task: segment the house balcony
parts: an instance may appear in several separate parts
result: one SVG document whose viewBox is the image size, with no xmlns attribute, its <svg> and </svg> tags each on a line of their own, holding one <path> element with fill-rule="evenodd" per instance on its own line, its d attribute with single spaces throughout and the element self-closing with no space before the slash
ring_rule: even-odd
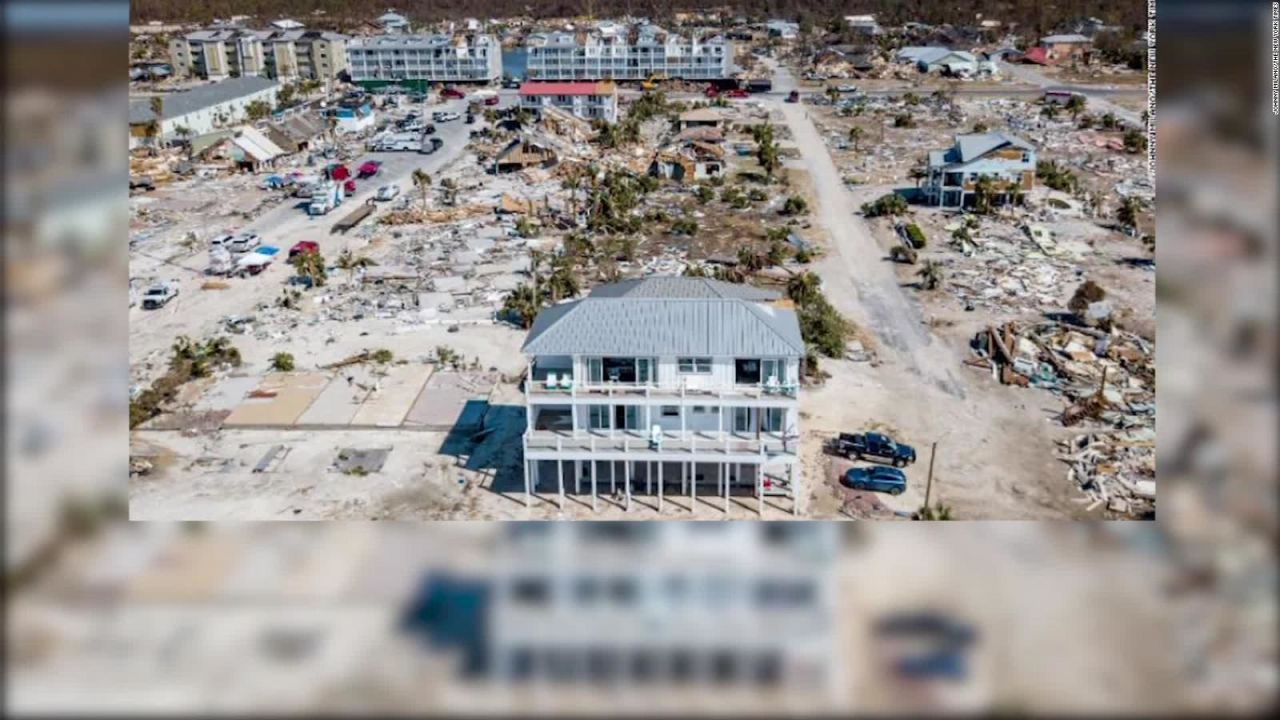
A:
<svg viewBox="0 0 1280 720">
<path fill-rule="evenodd" d="M 738 383 L 716 386 L 698 386 L 685 381 L 671 383 L 610 381 L 581 383 L 563 374 L 536 373 L 527 386 L 530 402 L 611 403 L 642 400 L 667 401 L 683 401 L 689 404 L 706 404 L 712 400 L 739 404 L 743 401 L 775 402 L 798 399 L 799 383 Z"/>
<path fill-rule="evenodd" d="M 658 433 L 635 430 L 535 430 L 527 430 L 523 437 L 524 457 L 529 460 L 602 460 L 637 461 L 736 462 L 758 464 L 777 462 L 795 462 L 798 445 L 798 436 L 769 432 L 758 432 L 665 431 Z"/>
</svg>

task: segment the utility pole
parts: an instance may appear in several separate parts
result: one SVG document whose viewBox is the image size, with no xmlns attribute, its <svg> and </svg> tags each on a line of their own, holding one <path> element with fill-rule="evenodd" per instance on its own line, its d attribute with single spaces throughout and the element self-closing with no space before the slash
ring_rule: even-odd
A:
<svg viewBox="0 0 1280 720">
<path fill-rule="evenodd" d="M 929 508 L 932 480 L 933 476 L 934 460 L 936 453 L 937 441 L 933 441 L 931 448 L 931 452 L 927 478 L 926 490 L 926 494 L 924 502 L 924 506 L 926 510 Z"/>
</svg>

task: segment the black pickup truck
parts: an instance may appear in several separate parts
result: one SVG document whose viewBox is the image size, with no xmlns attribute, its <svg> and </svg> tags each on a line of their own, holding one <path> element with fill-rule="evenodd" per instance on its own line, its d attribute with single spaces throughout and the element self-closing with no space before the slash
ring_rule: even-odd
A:
<svg viewBox="0 0 1280 720">
<path fill-rule="evenodd" d="M 830 441 L 830 448 L 835 453 L 853 459 L 878 459 L 900 467 L 913 463 L 916 459 L 916 453 L 913 447 L 900 443 L 885 435 L 877 433 L 841 433 Z"/>
</svg>

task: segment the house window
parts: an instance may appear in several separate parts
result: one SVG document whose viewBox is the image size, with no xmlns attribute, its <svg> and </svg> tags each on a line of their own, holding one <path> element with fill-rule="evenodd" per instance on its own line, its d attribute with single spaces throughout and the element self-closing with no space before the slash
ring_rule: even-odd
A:
<svg viewBox="0 0 1280 720">
<path fill-rule="evenodd" d="M 601 405 L 591 405 L 589 411 L 589 429 L 597 430 L 600 429 L 609 429 L 609 406 Z"/>
<path fill-rule="evenodd" d="M 661 417 L 679 417 L 680 414 L 678 406 L 662 406 L 661 411 Z"/>
<path fill-rule="evenodd" d="M 711 358 L 678 358 L 678 369 L 681 374 L 710 374 L 711 370 Z"/>
</svg>

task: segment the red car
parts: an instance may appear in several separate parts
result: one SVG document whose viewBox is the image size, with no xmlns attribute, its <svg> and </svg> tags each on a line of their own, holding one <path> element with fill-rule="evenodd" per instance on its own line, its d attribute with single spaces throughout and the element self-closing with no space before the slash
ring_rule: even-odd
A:
<svg viewBox="0 0 1280 720">
<path fill-rule="evenodd" d="M 349 178 L 351 174 L 348 168 L 345 165 L 337 164 L 329 167 L 329 177 L 334 180 L 341 181 Z"/>
<path fill-rule="evenodd" d="M 465 93 L 457 88 L 449 87 L 441 90 L 441 97 L 444 98 L 461 99 L 465 97 Z"/>
<path fill-rule="evenodd" d="M 709 85 L 706 89 L 704 94 L 708 98 L 714 98 L 718 97 L 720 93 L 717 87 L 713 85 Z"/>
<path fill-rule="evenodd" d="M 740 99 L 750 97 L 750 93 L 746 90 L 741 88 L 736 88 L 728 90 L 725 94 L 728 98 Z"/>
<path fill-rule="evenodd" d="M 483 104 L 487 106 L 496 106 L 499 104 L 500 98 L 495 95 L 484 98 Z"/>
<path fill-rule="evenodd" d="M 353 194 L 357 188 L 355 180 L 349 178 L 344 184 L 344 191 L 348 194 Z"/>
<path fill-rule="evenodd" d="M 358 177 L 362 179 L 372 177 L 376 175 L 380 172 L 381 162 L 377 161 L 367 161 L 360 166 L 358 170 Z"/>
<path fill-rule="evenodd" d="M 317 242 L 311 241 L 299 241 L 290 248 L 288 256 L 291 259 L 298 255 L 309 252 L 319 252 L 319 246 Z"/>
</svg>

